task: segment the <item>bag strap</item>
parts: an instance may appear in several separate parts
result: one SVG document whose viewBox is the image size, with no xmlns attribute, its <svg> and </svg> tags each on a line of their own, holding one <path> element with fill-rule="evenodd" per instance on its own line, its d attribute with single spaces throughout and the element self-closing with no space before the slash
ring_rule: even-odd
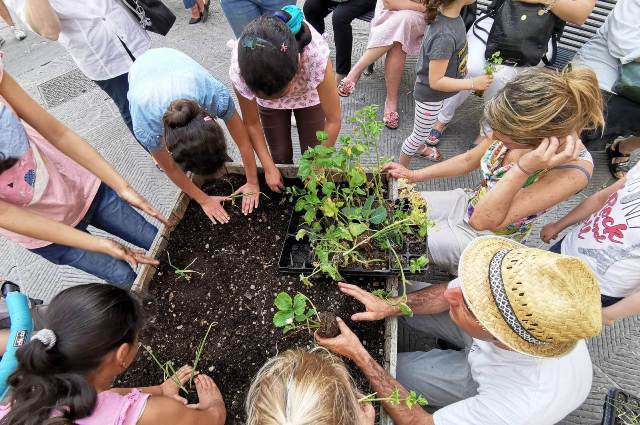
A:
<svg viewBox="0 0 640 425">
<path fill-rule="evenodd" d="M 478 23 L 485 19 L 489 17 L 495 18 L 498 11 L 501 7 L 505 1 L 512 1 L 510 0 L 493 0 L 491 4 L 487 8 L 484 14 L 479 17 L 472 25 L 472 31 L 475 36 L 486 45 L 489 35 L 489 31 L 483 28 L 477 26 Z M 486 38 L 484 40 L 477 31 L 478 30 L 486 34 Z"/>
</svg>

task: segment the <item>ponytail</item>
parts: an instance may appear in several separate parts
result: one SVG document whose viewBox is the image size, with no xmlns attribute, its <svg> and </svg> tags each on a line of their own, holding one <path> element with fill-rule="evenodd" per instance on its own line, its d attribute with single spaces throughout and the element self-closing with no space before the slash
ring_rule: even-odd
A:
<svg viewBox="0 0 640 425">
<path fill-rule="evenodd" d="M 185 171 L 189 171 L 201 175 L 208 175 L 216 173 L 228 159 L 224 132 L 215 119 L 195 101 L 188 99 L 180 99 L 172 102 L 163 115 L 164 133 L 164 141 L 175 162 Z"/>
<path fill-rule="evenodd" d="M 575 132 L 579 134 L 584 130 L 604 127 L 603 102 L 596 75 L 593 71 L 587 68 L 568 68 L 558 71 L 542 68 L 526 69 L 505 85 L 503 89 L 485 105 L 484 115 L 487 122 L 493 130 L 506 135 L 521 143 L 537 146 L 544 138 L 555 137 L 562 138 Z"/>
<path fill-rule="evenodd" d="M 304 18 L 302 11 L 298 6 L 289 5 L 269 16 L 264 15 L 249 23 L 245 28 L 238 41 L 238 64 L 241 76 L 251 91 L 259 97 L 275 98 L 281 97 L 299 70 L 299 57 L 312 40 L 312 33 Z"/>
<path fill-rule="evenodd" d="M 0 421 L 0 425 L 70 425 L 83 418 L 90 416 L 95 408 L 97 396 L 94 386 L 87 380 L 87 376 L 99 367 L 105 355 L 125 343 L 134 344 L 143 323 L 142 310 L 139 302 L 126 291 L 111 285 L 91 284 L 73 287 L 60 292 L 53 300 L 44 314 L 43 321 L 46 328 L 55 335 L 55 341 L 46 343 L 41 339 L 35 339 L 21 347 L 17 352 L 18 368 L 8 379 L 11 393 L 11 411 Z"/>
</svg>

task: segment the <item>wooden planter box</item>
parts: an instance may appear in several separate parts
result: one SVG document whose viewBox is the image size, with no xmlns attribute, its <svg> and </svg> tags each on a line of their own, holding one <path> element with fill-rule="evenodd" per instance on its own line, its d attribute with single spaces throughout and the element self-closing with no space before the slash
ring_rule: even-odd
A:
<svg viewBox="0 0 640 425">
<path fill-rule="evenodd" d="M 395 377 L 397 360 L 397 343 L 398 329 L 397 318 L 389 318 L 385 319 L 384 368 L 391 376 Z M 148 286 L 156 271 L 156 267 L 151 265 L 142 265 L 132 289 L 132 291 L 142 294 L 146 294 Z M 164 227 L 158 234 L 149 252 L 150 257 L 158 258 L 161 251 L 165 249 L 173 228 Z M 177 225 L 183 218 L 190 200 L 188 195 L 181 193 L 169 217 L 170 222 Z M 297 166 L 293 165 L 283 164 L 278 166 L 284 178 L 297 178 Z M 244 168 L 242 164 L 232 162 L 225 165 L 225 171 L 221 174 L 237 174 L 244 175 Z M 386 284 L 387 289 L 397 295 L 398 281 L 397 277 L 389 277 Z M 380 406 L 380 425 L 391 425 L 394 423 Z M 397 198 L 398 190 L 396 180 L 391 180 L 389 184 L 389 192 L 393 198 Z M 194 178 L 194 182 L 198 183 L 197 178 Z"/>
</svg>

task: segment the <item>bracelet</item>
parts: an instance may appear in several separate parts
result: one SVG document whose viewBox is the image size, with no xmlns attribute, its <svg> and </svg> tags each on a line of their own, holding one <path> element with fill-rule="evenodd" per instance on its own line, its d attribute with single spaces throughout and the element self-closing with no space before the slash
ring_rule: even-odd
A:
<svg viewBox="0 0 640 425">
<path fill-rule="evenodd" d="M 542 16 L 550 11 L 555 6 L 558 1 L 559 0 L 551 0 L 544 8 L 539 10 L 538 13 L 539 16 Z"/>
<path fill-rule="evenodd" d="M 520 164 L 520 160 L 519 158 L 516 164 L 519 170 L 523 173 L 528 176 L 531 176 L 532 173 L 529 172 L 524 169 Z"/>
<path fill-rule="evenodd" d="M 470 79 L 471 85 L 471 86 L 470 90 L 474 90 L 474 83 L 473 78 Z"/>
</svg>

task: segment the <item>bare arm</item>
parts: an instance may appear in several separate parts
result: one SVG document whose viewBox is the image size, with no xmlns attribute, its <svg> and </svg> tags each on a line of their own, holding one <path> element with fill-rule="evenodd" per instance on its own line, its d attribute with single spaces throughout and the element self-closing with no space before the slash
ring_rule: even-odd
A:
<svg viewBox="0 0 640 425">
<path fill-rule="evenodd" d="M 415 181 L 425 181 L 430 179 L 465 175 L 470 172 L 479 168 L 481 159 L 484 154 L 492 142 L 489 138 L 485 140 L 472 149 L 464 153 L 449 159 L 415 171 Z"/>
<path fill-rule="evenodd" d="M 411 0 L 383 0 L 384 9 L 393 11 L 394 10 L 412 10 L 420 12 L 425 12 L 426 10 L 425 6 L 419 3 L 415 2 Z"/>
<path fill-rule="evenodd" d="M 640 290 L 610 306 L 603 308 L 602 312 L 604 324 L 609 325 L 613 324 L 616 321 L 631 316 L 640 315 Z"/>
<path fill-rule="evenodd" d="M 335 77 L 332 66 L 331 60 L 329 58 L 327 65 L 324 79 L 317 89 L 320 100 L 321 106 L 326 118 L 325 126 L 325 130 L 328 136 L 328 140 L 322 144 L 329 146 L 334 146 L 341 128 L 341 112 L 339 96 L 337 91 Z"/>
<path fill-rule="evenodd" d="M 253 147 L 250 140 L 249 135 L 239 114 L 235 113 L 231 119 L 225 123 L 229 131 L 231 136 L 238 147 L 241 156 L 245 171 L 247 182 L 258 185 L 257 169 Z"/>
<path fill-rule="evenodd" d="M 60 22 L 58 17 L 48 0 L 26 0 L 24 8 L 24 18 L 33 31 L 46 38 L 53 41 L 57 41 L 61 30 L 60 27 Z"/>
<path fill-rule="evenodd" d="M 187 407 L 176 400 L 168 397 L 158 396 L 153 396 L 148 399 L 147 404 L 142 415 L 138 421 L 138 425 L 224 425 L 226 414 L 224 403 L 220 401 L 210 408 L 205 410 L 193 409 Z"/>
<path fill-rule="evenodd" d="M 558 17 L 563 20 L 570 22 L 579 26 L 584 24 L 595 6 L 596 0 L 519 0 L 528 3 L 539 4 L 542 6 L 547 6 L 551 5 L 551 12 Z"/>
</svg>

